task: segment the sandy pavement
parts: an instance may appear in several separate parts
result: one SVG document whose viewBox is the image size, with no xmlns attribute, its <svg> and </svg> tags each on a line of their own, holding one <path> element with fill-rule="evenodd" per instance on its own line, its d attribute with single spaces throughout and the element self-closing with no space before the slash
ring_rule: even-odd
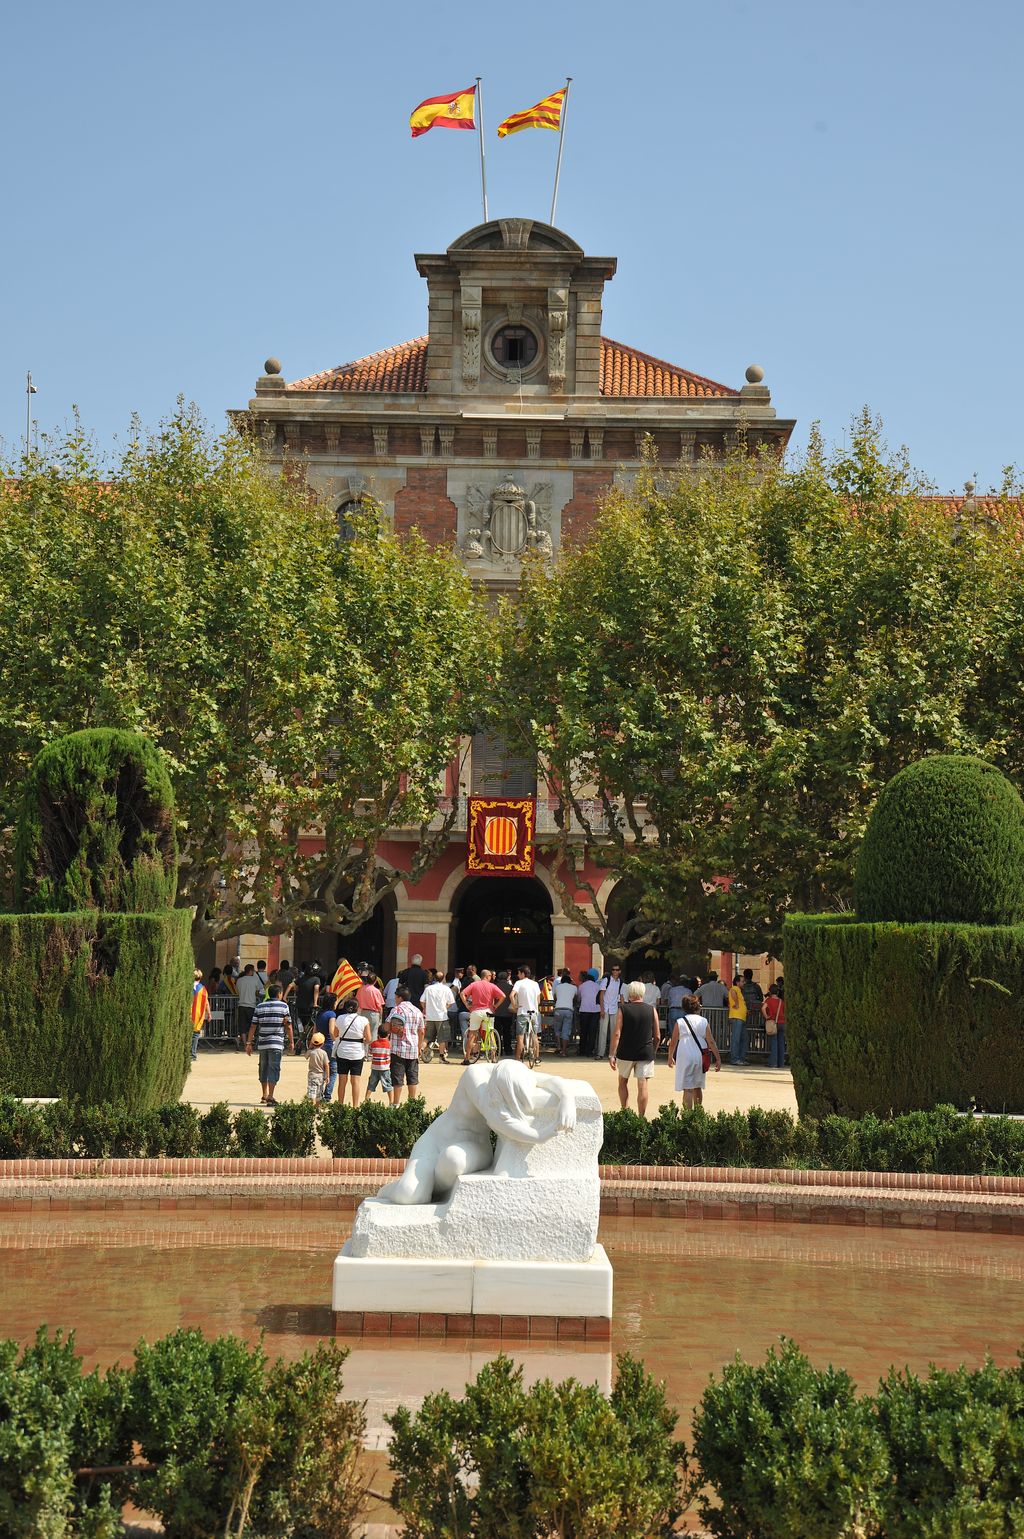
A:
<svg viewBox="0 0 1024 1539">
<path fill-rule="evenodd" d="M 256 1059 L 232 1048 L 219 1045 L 201 1049 L 181 1098 L 203 1108 L 223 1099 L 233 1108 L 259 1105 L 260 1097 Z M 797 1111 L 790 1070 L 775 1070 L 753 1066 L 733 1068 L 726 1064 L 719 1073 L 709 1072 L 704 1104 L 710 1112 L 759 1107 Z M 618 1108 L 616 1077 L 607 1063 L 572 1056 L 563 1060 L 545 1052 L 540 1068 L 544 1072 L 587 1080 L 596 1090 L 606 1111 Z M 430 1106 L 448 1105 L 460 1067 L 436 1063 L 420 1067 L 420 1092 Z M 305 1095 L 306 1075 L 305 1059 L 285 1054 L 278 1099 L 297 1099 Z M 649 1108 L 652 1113 L 664 1102 L 677 1098 L 674 1088 L 674 1074 L 662 1056 L 656 1061 Z M 631 1101 L 635 1108 L 635 1090 L 631 1082 Z M 376 1091 L 375 1098 L 382 1101 L 382 1092 Z"/>
</svg>

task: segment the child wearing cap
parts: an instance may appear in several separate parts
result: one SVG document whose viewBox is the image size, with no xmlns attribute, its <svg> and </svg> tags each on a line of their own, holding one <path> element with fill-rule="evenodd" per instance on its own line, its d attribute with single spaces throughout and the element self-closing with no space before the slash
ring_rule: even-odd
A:
<svg viewBox="0 0 1024 1539">
<path fill-rule="evenodd" d="M 382 1021 L 377 1025 L 377 1032 L 371 1044 L 371 1072 L 368 1085 L 367 1095 L 371 1094 L 379 1084 L 389 1096 L 393 1089 L 390 1069 L 391 1061 L 391 1051 L 389 1029 L 386 1022 Z"/>
<path fill-rule="evenodd" d="M 323 1046 L 325 1038 L 322 1032 L 316 1031 L 310 1036 L 310 1045 L 307 1057 L 307 1099 L 314 1102 L 323 1100 L 328 1076 L 330 1072 L 330 1060 Z"/>
</svg>

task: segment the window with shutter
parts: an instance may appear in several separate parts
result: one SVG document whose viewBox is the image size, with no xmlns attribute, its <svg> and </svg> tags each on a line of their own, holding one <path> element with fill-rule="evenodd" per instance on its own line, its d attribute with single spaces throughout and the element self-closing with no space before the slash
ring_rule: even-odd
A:
<svg viewBox="0 0 1024 1539">
<path fill-rule="evenodd" d="M 536 795 L 536 766 L 534 760 L 512 752 L 503 737 L 477 734 L 472 743 L 471 786 L 473 795 L 519 797 Z"/>
</svg>

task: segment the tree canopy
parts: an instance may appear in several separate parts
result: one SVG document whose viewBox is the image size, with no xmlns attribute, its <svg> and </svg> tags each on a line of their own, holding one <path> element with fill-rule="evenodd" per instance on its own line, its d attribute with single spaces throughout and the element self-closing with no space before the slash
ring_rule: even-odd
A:
<svg viewBox="0 0 1024 1539">
<path fill-rule="evenodd" d="M 26 463 L 0 487 L 0 682 L 6 708 L 0 720 L 0 823 L 9 883 L 13 820 L 21 781 L 38 749 L 63 733 L 90 726 L 129 728 L 149 736 L 161 749 L 173 780 L 179 820 L 179 904 L 196 908 L 196 937 L 283 930 L 310 918 L 344 930 L 360 923 L 401 873 L 415 876 L 437 857 L 453 813 L 438 810 L 445 768 L 480 715 L 473 691 L 488 671 L 489 624 L 452 552 L 432 549 L 415 534 L 398 539 L 368 513 L 351 538 L 340 540 L 333 512 L 297 478 L 270 474 L 255 448 L 236 434 L 215 437 L 182 405 L 153 436 L 134 435 L 112 474 L 103 476 L 86 439 L 77 429 Z M 377 842 L 394 828 L 410 829 L 407 862 L 381 862 Z M 324 848 L 301 835 L 322 831 Z"/>
<path fill-rule="evenodd" d="M 785 909 L 843 908 L 850 902 L 856 854 L 869 811 L 886 780 L 923 753 L 972 752 L 1020 771 L 1020 647 L 1024 614 L 1019 500 L 1009 496 L 979 519 L 953 518 L 948 502 L 930 497 L 901 455 L 889 456 L 867 414 L 854 424 L 850 447 L 828 456 L 816 439 L 803 463 L 791 469 L 741 448 L 727 460 L 673 473 L 648 463 L 631 488 L 613 491 L 589 532 L 565 548 L 556 568 L 533 564 L 524 579 L 508 675 L 531 681 L 514 695 L 513 714 L 520 741 L 536 749 L 561 828 L 549 840 L 567 894 L 581 884 L 594 900 L 599 884 L 582 880 L 586 858 L 625 880 L 641 898 L 642 922 L 628 921 L 613 903 L 572 910 L 606 952 L 622 955 L 661 942 L 683 957 L 722 941 L 752 951 L 776 950 Z"/>
</svg>

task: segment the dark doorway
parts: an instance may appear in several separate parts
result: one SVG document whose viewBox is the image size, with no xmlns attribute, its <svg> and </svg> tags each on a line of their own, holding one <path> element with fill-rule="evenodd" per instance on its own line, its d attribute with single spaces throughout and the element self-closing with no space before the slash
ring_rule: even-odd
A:
<svg viewBox="0 0 1024 1539">
<path fill-rule="evenodd" d="M 343 956 L 354 965 L 367 960 L 385 980 L 393 975 L 397 948 L 397 935 L 394 895 L 389 893 L 378 904 L 369 917 L 359 928 L 348 934 L 312 927 L 299 927 L 295 933 L 295 961 L 300 964 L 316 958 L 325 972 L 333 973 L 339 959 Z"/>
<path fill-rule="evenodd" d="M 480 968 L 501 969 L 528 965 L 536 976 L 548 975 L 552 966 L 552 948 L 551 901 L 542 883 L 536 878 L 484 878 L 471 879 L 464 885 L 454 901 L 450 953 L 451 966 L 473 964 Z"/>
</svg>

